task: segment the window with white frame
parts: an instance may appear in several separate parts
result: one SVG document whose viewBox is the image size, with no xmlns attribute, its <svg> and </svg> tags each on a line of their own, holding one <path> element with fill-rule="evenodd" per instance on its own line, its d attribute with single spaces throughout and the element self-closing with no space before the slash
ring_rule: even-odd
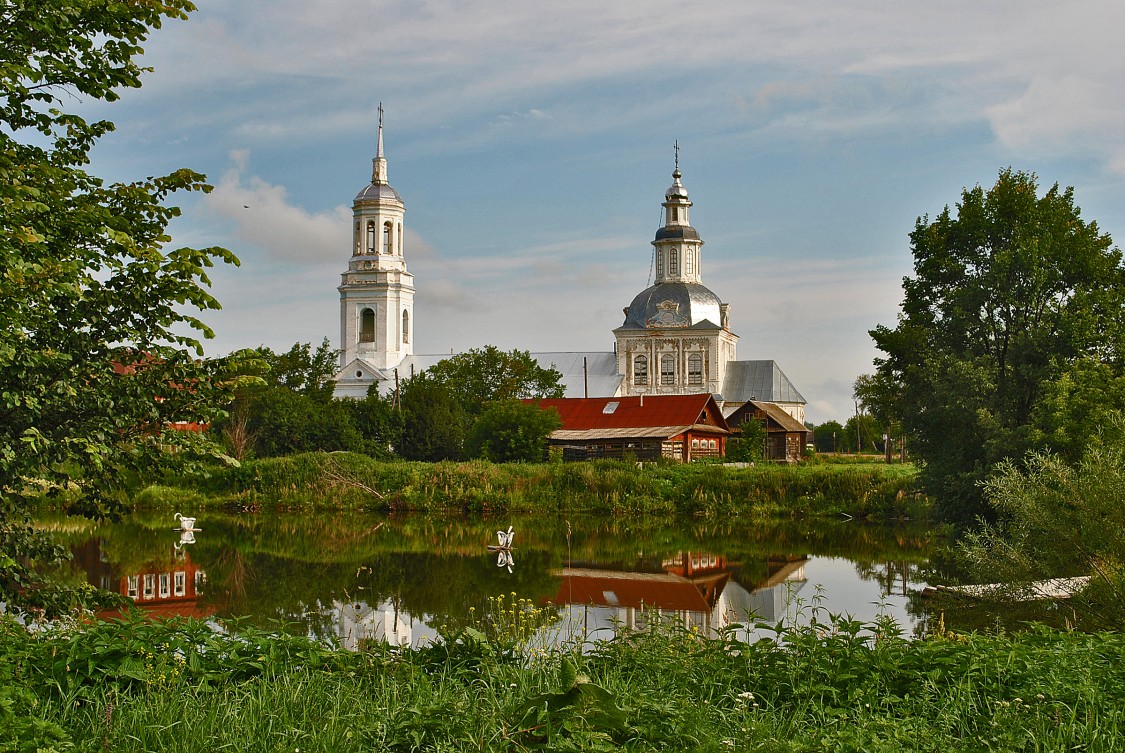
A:
<svg viewBox="0 0 1125 753">
<path fill-rule="evenodd" d="M 643 355 L 639 355 L 634 358 L 633 367 L 633 382 L 637 385 L 648 385 L 648 358 Z"/>
<path fill-rule="evenodd" d="M 701 354 L 697 353 L 689 354 L 688 361 L 688 383 L 695 385 L 702 384 L 703 380 L 703 359 Z"/>
</svg>

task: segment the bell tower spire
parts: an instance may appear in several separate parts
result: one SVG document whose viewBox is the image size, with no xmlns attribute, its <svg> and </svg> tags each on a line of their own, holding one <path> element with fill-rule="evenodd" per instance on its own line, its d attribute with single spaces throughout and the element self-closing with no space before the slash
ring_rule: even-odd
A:
<svg viewBox="0 0 1125 753">
<path fill-rule="evenodd" d="M 666 191 L 664 203 L 664 226 L 658 230 L 652 244 L 655 248 L 656 260 L 656 283 L 671 282 L 701 283 L 701 250 L 703 243 L 697 232 L 690 224 L 689 211 L 693 204 L 689 199 L 687 190 L 681 182 L 682 175 L 679 168 L 679 148 L 677 139 L 674 145 L 674 158 L 673 185 Z"/>
<path fill-rule="evenodd" d="M 340 352 L 341 378 L 349 380 L 362 379 L 368 367 L 378 370 L 392 369 L 413 353 L 413 276 L 408 272 L 404 250 L 404 204 L 400 195 L 387 181 L 387 161 L 384 151 L 384 111 L 381 102 L 378 108 L 377 148 L 373 161 L 371 183 L 360 190 L 353 201 L 353 229 L 352 254 L 338 290 L 340 294 Z M 367 365 L 358 369 L 347 366 L 358 361 Z"/>
<path fill-rule="evenodd" d="M 376 185 L 387 185 L 387 162 L 384 155 L 383 140 L 383 107 L 380 101 L 378 108 L 378 133 L 376 154 L 373 160 L 372 183 Z"/>
</svg>

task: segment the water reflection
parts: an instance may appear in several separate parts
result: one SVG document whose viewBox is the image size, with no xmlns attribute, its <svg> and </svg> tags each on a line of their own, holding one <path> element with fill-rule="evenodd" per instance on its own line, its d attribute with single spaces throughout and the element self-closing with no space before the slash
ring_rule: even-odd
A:
<svg viewBox="0 0 1125 753">
<path fill-rule="evenodd" d="M 75 551 L 75 565 L 93 585 L 122 593 L 153 614 L 190 614 L 197 617 L 244 617 L 263 627 L 282 620 L 291 630 L 354 648 L 367 639 L 412 646 L 436 638 L 439 629 L 469 626 L 497 594 L 513 594 L 559 610 L 553 640 L 605 636 L 617 626 L 640 629 L 655 619 L 673 619 L 711 635 L 752 616 L 771 623 L 806 619 L 812 606 L 865 619 L 888 613 L 909 629 L 920 619 L 911 596 L 936 545 L 925 530 L 892 529 L 849 523 L 742 524 L 736 521 L 628 521 L 528 517 L 513 524 L 521 533 L 520 568 L 495 567 L 495 523 L 486 519 L 411 517 L 382 518 L 364 514 L 199 513 L 199 539 L 184 541 L 185 531 L 169 532 L 166 513 L 137 513 L 116 524 L 44 516 L 40 522 Z"/>
</svg>

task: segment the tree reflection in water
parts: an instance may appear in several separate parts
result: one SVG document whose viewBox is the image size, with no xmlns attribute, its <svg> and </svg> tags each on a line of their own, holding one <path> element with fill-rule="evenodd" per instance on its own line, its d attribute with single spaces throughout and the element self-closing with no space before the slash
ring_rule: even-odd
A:
<svg viewBox="0 0 1125 753">
<path fill-rule="evenodd" d="M 191 547 L 192 558 L 212 584 L 201 597 L 218 617 L 239 616 L 263 626 L 285 621 L 288 630 L 352 645 L 371 638 L 413 643 L 434 638 L 438 629 L 470 626 L 494 596 L 514 593 L 534 603 L 557 607 L 566 630 L 642 624 L 660 614 L 711 632 L 744 619 L 752 612 L 765 619 L 781 615 L 801 596 L 801 585 L 826 579 L 845 584 L 825 596 L 828 609 L 867 618 L 873 602 L 891 598 L 898 617 L 909 624 L 919 620 L 901 593 L 921 584 L 923 569 L 942 544 L 925 528 L 892 528 L 831 521 L 800 521 L 771 524 L 691 518 L 682 521 L 532 517 L 511 521 L 521 533 L 520 568 L 497 568 L 488 549 L 498 526 L 487 518 L 412 516 L 379 517 L 362 513 L 199 513 L 199 525 L 208 532 Z M 172 550 L 170 544 L 157 542 L 156 530 L 167 527 L 166 514 L 141 512 L 114 524 L 45 518 L 42 522 L 75 547 L 94 545 L 116 572 L 139 571 Z"/>
</svg>

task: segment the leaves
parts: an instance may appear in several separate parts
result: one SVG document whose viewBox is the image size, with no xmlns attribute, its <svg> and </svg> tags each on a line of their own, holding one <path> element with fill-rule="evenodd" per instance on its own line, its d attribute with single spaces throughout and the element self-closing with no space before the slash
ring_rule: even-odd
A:
<svg viewBox="0 0 1125 753">
<path fill-rule="evenodd" d="M 203 175 L 187 170 L 135 182 L 108 185 L 84 170 L 91 149 L 113 124 L 88 122 L 61 109 L 75 95 L 112 101 L 120 88 L 138 87 L 142 70 L 134 60 L 146 35 L 166 18 L 181 18 L 195 6 L 183 0 L 135 3 L 39 0 L 0 4 L 0 33 L 6 41 L 0 53 L 0 391 L 0 523 L 18 514 L 17 500 L 49 495 L 96 514 L 112 513 L 125 483 L 134 474 L 171 462 L 182 465 L 219 450 L 202 436 L 180 437 L 168 430 L 174 424 L 204 426 L 219 417 L 231 393 L 226 382 L 234 359 L 202 360 L 201 340 L 212 333 L 194 313 L 218 308 L 206 273 L 216 260 L 237 265 L 237 259 L 223 248 L 167 250 L 167 224 L 180 210 L 165 203 L 175 192 L 207 190 Z M 15 595 L 11 588 L 25 577 L 9 567 L 0 573 L 0 600 Z"/>
<path fill-rule="evenodd" d="M 984 512 L 979 485 L 999 460 L 1022 457 L 1028 450 L 1050 448 L 1074 454 L 1077 442 L 1059 442 L 1061 435 L 1082 436 L 1084 427 L 1057 409 L 1055 385 L 1082 360 L 1110 370 L 1102 379 L 1103 398 L 1122 390 L 1113 383 L 1122 376 L 1122 339 L 1125 335 L 1125 275 L 1121 254 L 1095 224 L 1082 221 L 1071 190 L 1053 186 L 1039 197 L 1035 175 L 1003 170 L 988 192 L 978 186 L 964 191 L 955 216 L 948 207 L 935 219 L 919 218 L 911 237 L 915 274 L 902 282 L 905 295 L 897 328 L 878 327 L 870 332 L 885 357 L 876 360 L 877 374 L 856 387 L 886 424 L 899 417 L 913 440 L 914 453 L 924 460 L 923 482 L 948 517 L 965 519 Z M 1085 394 L 1086 405 L 1098 403 L 1096 394 Z"/>
</svg>

